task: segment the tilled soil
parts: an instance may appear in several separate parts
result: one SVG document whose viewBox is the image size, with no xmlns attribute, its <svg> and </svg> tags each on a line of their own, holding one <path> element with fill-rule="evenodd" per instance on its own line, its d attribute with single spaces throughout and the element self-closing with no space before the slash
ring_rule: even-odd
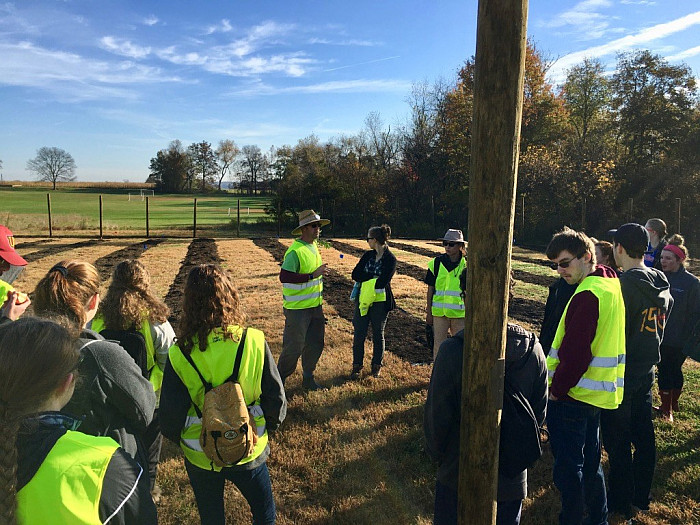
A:
<svg viewBox="0 0 700 525">
<path fill-rule="evenodd" d="M 426 346 L 426 342 L 423 322 L 399 307 L 390 313 L 385 331 L 386 349 L 405 360 L 414 363 L 430 362 L 433 354 Z M 324 277 L 324 300 L 335 307 L 341 317 L 351 323 L 354 313 L 354 303 L 348 299 L 352 290 L 353 283 L 350 279 L 335 270 L 331 269 L 328 276 Z M 281 263 L 287 248 L 276 239 L 264 238 L 252 239 L 257 246 L 269 252 L 277 261 Z M 348 253 L 361 255 L 364 251 L 333 240 L 334 247 L 338 243 L 338 248 Z"/>
<path fill-rule="evenodd" d="M 397 242 L 392 240 L 391 245 L 401 250 L 433 258 L 439 255 L 436 251 L 421 247 L 413 245 Z"/>
<path fill-rule="evenodd" d="M 68 244 L 61 244 L 53 246 L 49 246 L 39 250 L 22 255 L 25 260 L 29 263 L 32 263 L 44 258 L 53 256 L 61 253 L 79 248 L 97 245 L 100 241 L 95 239 L 92 239 Z M 22 254 L 25 248 L 45 245 L 44 241 L 35 241 L 37 242 L 24 243 L 18 244 L 17 249 Z"/>
<path fill-rule="evenodd" d="M 149 239 L 142 242 L 138 242 L 116 251 L 109 254 L 96 260 L 94 265 L 97 269 L 102 281 L 109 279 L 115 266 L 121 262 L 128 259 L 138 259 L 146 249 L 156 246 L 162 242 L 162 239 Z M 83 243 L 76 243 L 80 245 Z"/>
<path fill-rule="evenodd" d="M 397 260 L 397 264 L 396 269 L 398 273 L 412 277 L 422 282 L 426 273 L 426 269 L 413 264 L 402 262 Z M 342 252 L 350 254 L 355 256 L 360 257 L 366 252 L 364 251 L 344 242 L 335 240 L 329 241 L 334 248 Z"/>
<path fill-rule="evenodd" d="M 202 264 L 220 264 L 221 260 L 218 254 L 218 250 L 215 241 L 209 238 L 195 238 L 190 244 L 184 260 L 183 260 L 177 275 L 173 281 L 164 300 L 171 312 L 169 321 L 175 330 L 177 330 L 177 325 L 182 313 L 182 300 L 184 293 L 184 289 L 189 272 L 195 266 Z"/>
</svg>

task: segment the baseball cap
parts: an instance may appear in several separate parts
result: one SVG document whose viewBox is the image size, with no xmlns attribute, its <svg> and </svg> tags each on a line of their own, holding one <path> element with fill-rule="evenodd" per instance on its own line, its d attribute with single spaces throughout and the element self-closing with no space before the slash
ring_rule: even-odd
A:
<svg viewBox="0 0 700 525">
<path fill-rule="evenodd" d="M 614 243 L 622 245 L 626 251 L 634 253 L 644 253 L 649 243 L 649 234 L 645 227 L 636 223 L 626 223 L 618 228 L 614 234 Z"/>
<path fill-rule="evenodd" d="M 27 261 L 22 258 L 14 249 L 15 243 L 14 237 L 11 231 L 7 227 L 0 225 L 0 258 L 1 258 L 13 266 L 23 266 L 27 265 Z"/>
</svg>

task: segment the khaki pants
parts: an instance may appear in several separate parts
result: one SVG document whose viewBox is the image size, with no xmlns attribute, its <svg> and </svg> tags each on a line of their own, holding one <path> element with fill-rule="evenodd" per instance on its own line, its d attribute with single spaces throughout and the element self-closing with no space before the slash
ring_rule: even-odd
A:
<svg viewBox="0 0 700 525">
<path fill-rule="evenodd" d="M 450 336 L 454 336 L 458 332 L 464 329 L 465 323 L 465 317 L 455 318 L 433 316 L 434 345 L 433 350 L 433 360 L 435 360 L 440 346 L 448 337 L 448 330 Z"/>
</svg>

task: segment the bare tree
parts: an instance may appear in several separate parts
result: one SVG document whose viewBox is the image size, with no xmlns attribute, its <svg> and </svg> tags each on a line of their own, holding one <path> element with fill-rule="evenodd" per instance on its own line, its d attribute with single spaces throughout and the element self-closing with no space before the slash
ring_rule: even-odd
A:
<svg viewBox="0 0 700 525">
<path fill-rule="evenodd" d="M 219 146 L 215 152 L 218 163 L 219 174 L 218 181 L 218 190 L 221 191 L 221 187 L 222 181 L 226 174 L 230 172 L 232 166 L 240 152 L 240 150 L 233 140 L 228 139 L 219 141 Z"/>
<path fill-rule="evenodd" d="M 53 188 L 55 191 L 57 181 L 72 181 L 76 179 L 75 175 L 76 165 L 72 156 L 64 150 L 56 147 L 41 147 L 37 152 L 36 157 L 27 161 L 26 169 L 34 173 L 39 181 L 48 181 L 53 183 Z"/>
</svg>

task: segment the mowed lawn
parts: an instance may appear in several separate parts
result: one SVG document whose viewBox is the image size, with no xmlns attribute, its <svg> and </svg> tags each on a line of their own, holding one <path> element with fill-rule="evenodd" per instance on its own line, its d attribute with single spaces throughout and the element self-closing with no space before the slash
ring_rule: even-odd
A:
<svg viewBox="0 0 700 525">
<path fill-rule="evenodd" d="M 69 188 L 52 191 L 44 189 L 0 187 L 0 223 L 8 226 L 17 235 L 39 235 L 48 234 L 48 212 L 47 193 L 50 197 L 53 232 L 93 233 L 100 228 L 100 211 L 99 197 L 102 196 L 103 230 L 105 234 L 123 234 L 132 233 L 144 235 L 146 227 L 146 199 L 140 195 L 139 190 L 113 189 L 87 189 Z M 197 199 L 197 227 L 207 229 L 228 229 L 235 232 L 235 222 L 240 201 L 241 225 L 251 224 L 258 220 L 267 218 L 264 208 L 269 204 L 269 197 L 221 194 L 188 195 L 156 193 L 148 198 L 149 212 L 149 225 L 152 235 L 192 229 L 194 217 L 194 200 Z"/>
<path fill-rule="evenodd" d="M 334 304 L 326 304 L 326 347 L 317 370 L 318 380 L 331 387 L 328 392 L 303 393 L 298 372 L 288 380 L 289 411 L 287 419 L 271 438 L 270 469 L 280 524 L 431 524 L 436 467 L 424 451 L 422 417 L 431 364 L 412 364 L 397 357 L 388 346 L 382 377 L 351 382 L 346 380 L 351 364 L 352 325 Z M 695 362 L 686 362 L 686 387 L 675 424 L 656 422 L 659 455 L 650 514 L 639 518 L 639 524 L 700 524 L 700 369 Z M 154 289 L 163 297 L 173 290 L 175 277 L 188 260 L 189 240 L 168 239 L 147 248 L 142 240 L 117 240 L 86 246 L 77 239 L 56 239 L 44 245 L 42 239 L 20 239 L 18 252 L 34 257 L 16 283 L 20 290 L 31 292 L 45 271 L 62 258 L 88 259 L 106 272 L 109 253 L 120 251 L 137 255 L 151 273 Z M 283 322 L 279 265 L 273 254 L 247 239 L 219 239 L 213 242 L 211 256 L 232 272 L 252 326 L 262 329 L 276 358 L 281 350 Z M 159 510 L 161 524 L 199 524 L 194 501 L 178 446 L 167 443 L 164 447 L 158 481 L 164 490 Z M 545 446 L 545 455 L 529 473 L 529 498 L 525 501 L 522 524 L 550 525 L 556 523 L 560 500 L 551 478 L 552 456 Z M 556 274 L 537 262 L 544 260 L 543 254 L 516 248 L 513 262 L 517 272 L 516 293 L 541 306 L 547 290 L 540 278 Z M 394 282 L 398 306 L 417 323 L 424 323 L 425 285 L 414 277 L 399 272 Z M 250 515 L 246 502 L 234 487 L 228 484 L 225 494 L 228 523 L 250 523 Z M 335 271 L 348 276 L 358 257 L 331 247 L 322 249 L 323 257 Z M 394 253 L 407 269 L 422 266 L 430 258 L 396 248 Z M 430 242 L 410 242 L 436 254 L 443 250 Z M 366 250 L 366 243 L 349 241 L 350 245 Z M 366 361 L 371 353 L 371 343 L 366 342 Z M 280 239 L 282 246 L 288 246 L 292 239 Z M 617 518 L 610 520 L 611 525 L 623 523 Z"/>
</svg>

